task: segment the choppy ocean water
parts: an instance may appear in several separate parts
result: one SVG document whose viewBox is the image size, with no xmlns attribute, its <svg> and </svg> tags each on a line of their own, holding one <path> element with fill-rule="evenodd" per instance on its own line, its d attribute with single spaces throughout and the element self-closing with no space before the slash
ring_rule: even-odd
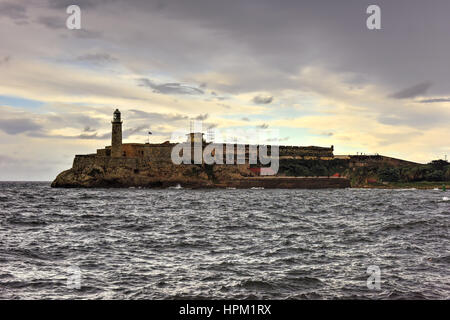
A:
<svg viewBox="0 0 450 320">
<path fill-rule="evenodd" d="M 51 189 L 48 183 L 13 183 L 1 182 L 0 187 L 0 299 L 203 299 L 207 298 L 240 299 L 450 299 L 450 249 L 449 233 L 450 209 L 449 192 L 430 190 L 368 190 L 356 189 L 322 190 L 203 190 L 168 189 L 162 190 L 136 189 Z M 380 289 L 368 289 L 368 266 L 377 266 L 380 270 Z"/>
</svg>

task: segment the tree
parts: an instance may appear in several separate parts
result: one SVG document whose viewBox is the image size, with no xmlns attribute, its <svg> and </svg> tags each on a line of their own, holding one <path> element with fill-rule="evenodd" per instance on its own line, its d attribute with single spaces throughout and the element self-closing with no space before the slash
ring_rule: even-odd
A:
<svg viewBox="0 0 450 320">
<path fill-rule="evenodd" d="M 434 170 L 430 172 L 425 176 L 426 180 L 431 181 L 442 181 L 444 179 L 444 175 L 443 171 L 439 170 Z"/>
<path fill-rule="evenodd" d="M 315 176 L 327 176 L 328 174 L 328 172 L 327 168 L 323 165 L 321 165 L 319 164 L 312 167 L 312 171 Z"/>
<path fill-rule="evenodd" d="M 439 170 L 443 170 L 445 167 L 449 165 L 449 162 L 445 160 L 434 160 L 429 163 L 434 169 Z"/>
<path fill-rule="evenodd" d="M 301 165 L 299 165 L 295 167 L 295 175 L 298 176 L 308 176 L 312 175 L 310 169 L 309 171 L 308 167 Z"/>
<path fill-rule="evenodd" d="M 447 166 L 446 169 L 444 176 L 445 181 L 450 181 L 450 166 Z"/>
</svg>

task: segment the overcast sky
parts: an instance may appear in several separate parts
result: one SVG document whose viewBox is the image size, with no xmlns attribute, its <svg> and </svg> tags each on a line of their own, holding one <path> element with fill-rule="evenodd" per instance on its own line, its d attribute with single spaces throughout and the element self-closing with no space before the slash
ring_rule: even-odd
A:
<svg viewBox="0 0 450 320">
<path fill-rule="evenodd" d="M 346 1 L 214 0 L 183 1 L 111 0 L 0 0 L 0 180 L 51 180 L 62 170 L 70 168 L 75 154 L 94 153 L 96 149 L 109 145 L 112 112 L 119 107 L 124 121 L 124 142 L 146 142 L 149 129 L 153 132 L 151 142 L 164 142 L 174 130 L 188 128 L 190 119 L 203 119 L 205 128 L 278 128 L 284 145 L 335 146 L 335 154 L 376 153 L 424 163 L 450 154 L 450 1 L 378 1 L 350 0 Z M 81 9 L 81 30 L 68 30 L 66 7 L 76 3 Z M 377 4 L 381 9 L 381 30 L 367 30 L 367 6 Z"/>
</svg>

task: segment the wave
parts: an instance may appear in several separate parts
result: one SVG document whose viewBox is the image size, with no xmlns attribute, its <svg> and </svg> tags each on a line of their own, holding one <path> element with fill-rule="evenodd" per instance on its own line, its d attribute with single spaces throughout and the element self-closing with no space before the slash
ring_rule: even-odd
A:
<svg viewBox="0 0 450 320">
<path fill-rule="evenodd" d="M 7 218 L 6 221 L 7 223 L 11 224 L 27 226 L 42 226 L 50 224 L 48 222 L 43 220 L 44 219 L 39 219 L 26 217 L 20 216 L 22 217 L 15 217 Z"/>
<path fill-rule="evenodd" d="M 445 255 L 447 256 L 442 256 L 434 258 L 428 258 L 428 260 L 434 262 L 450 264 L 450 255 Z"/>
<path fill-rule="evenodd" d="M 270 290 L 275 288 L 276 286 L 273 284 L 269 282 L 262 280 L 246 280 L 242 282 L 238 285 L 238 286 L 245 289 L 254 290 Z"/>
<path fill-rule="evenodd" d="M 293 283 L 298 284 L 309 286 L 314 286 L 322 284 L 322 282 L 321 280 L 317 278 L 304 276 L 305 277 L 289 277 L 285 279 L 289 281 L 289 283 Z"/>
</svg>

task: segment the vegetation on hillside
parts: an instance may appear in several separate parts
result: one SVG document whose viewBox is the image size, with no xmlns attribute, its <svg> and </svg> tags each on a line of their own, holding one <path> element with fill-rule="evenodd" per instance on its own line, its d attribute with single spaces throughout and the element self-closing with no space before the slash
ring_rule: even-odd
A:
<svg viewBox="0 0 450 320">
<path fill-rule="evenodd" d="M 396 182 L 401 183 L 419 182 L 428 181 L 433 182 L 450 181 L 450 162 L 442 160 L 434 160 L 428 164 L 420 165 L 394 166 L 383 163 L 373 164 L 366 166 L 349 168 L 349 161 L 344 159 L 320 160 L 281 159 L 280 164 L 279 173 L 288 176 L 331 176 L 337 173 L 350 179 L 353 186 L 365 185 L 369 183 L 392 183 Z"/>
<path fill-rule="evenodd" d="M 396 167 L 382 167 L 378 169 L 378 177 L 380 181 L 393 182 L 409 182 L 430 181 L 434 182 L 445 181 L 450 181 L 450 166 L 449 162 L 442 160 L 436 160 L 424 165 L 409 166 L 394 168 Z"/>
<path fill-rule="evenodd" d="M 279 173 L 288 176 L 330 176 L 336 173 L 343 174 L 348 167 L 348 161 L 343 159 L 323 160 L 312 160 L 290 159 L 281 159 L 280 162 Z"/>
</svg>

